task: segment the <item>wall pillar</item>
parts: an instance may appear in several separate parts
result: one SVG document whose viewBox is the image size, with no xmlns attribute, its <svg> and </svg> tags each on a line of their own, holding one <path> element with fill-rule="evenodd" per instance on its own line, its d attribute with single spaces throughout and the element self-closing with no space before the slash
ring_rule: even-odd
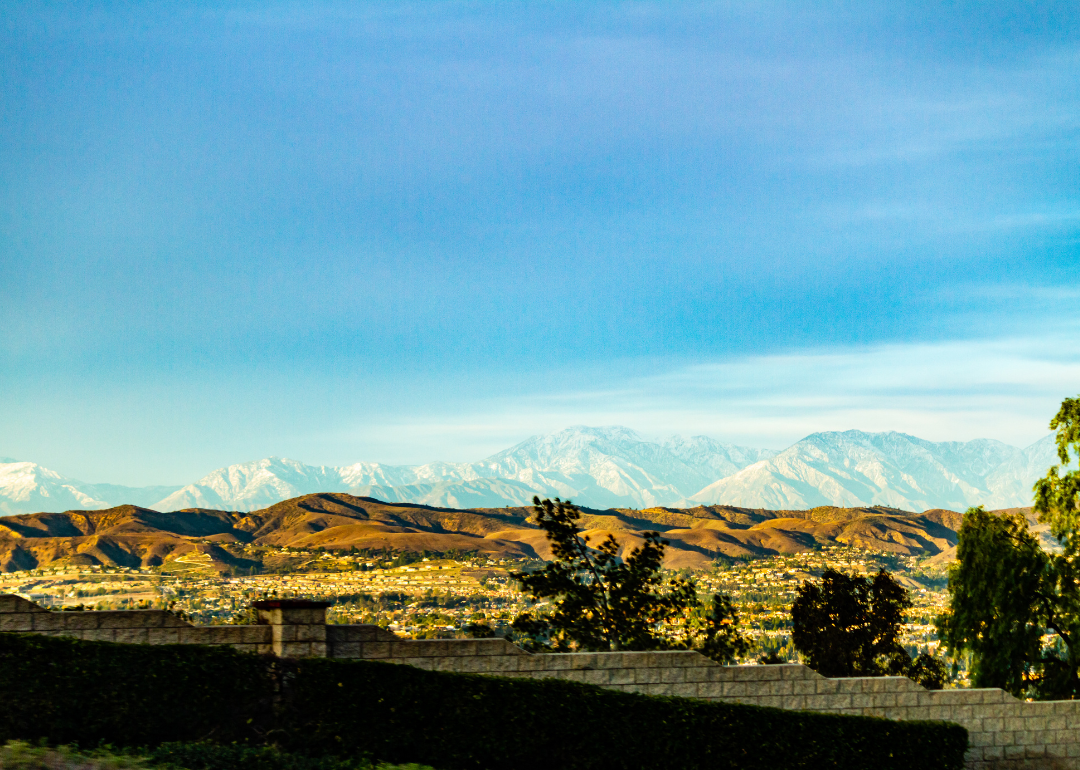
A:
<svg viewBox="0 0 1080 770">
<path fill-rule="evenodd" d="M 253 603 L 258 615 L 258 625 L 271 625 L 273 651 L 276 656 L 293 658 L 308 657 L 327 657 L 326 609 L 330 603 L 300 599 L 261 600 Z"/>
</svg>

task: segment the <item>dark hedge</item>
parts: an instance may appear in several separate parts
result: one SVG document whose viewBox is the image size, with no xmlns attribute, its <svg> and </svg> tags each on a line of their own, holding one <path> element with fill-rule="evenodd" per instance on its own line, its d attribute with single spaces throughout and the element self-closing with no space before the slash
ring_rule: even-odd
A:
<svg viewBox="0 0 1080 770">
<path fill-rule="evenodd" d="M 121 746 L 154 745 L 167 741 L 210 739 L 226 742 L 256 739 L 272 722 L 274 680 L 267 659 L 223 647 L 180 645 L 155 646 L 82 641 L 69 638 L 0 633 L 0 739 L 47 739 L 50 743 L 92 746 L 107 743 Z"/>
<path fill-rule="evenodd" d="M 956 770 L 962 767 L 968 733 L 960 726 L 942 722 L 896 722 L 876 718 L 830 715 L 615 692 L 588 685 L 549 679 L 534 680 L 433 672 L 387 663 L 315 659 L 284 661 L 212 647 L 122 645 L 0 633 L 0 738 L 46 739 L 52 742 L 148 747 L 170 741 L 214 740 L 269 744 L 300 754 L 358 758 L 365 755 L 390 762 L 419 762 L 447 770 L 617 770 L 675 768 L 681 770 L 835 768 L 839 770 Z"/>
<path fill-rule="evenodd" d="M 421 762 L 448 770 L 538 770 L 556 767 L 583 770 L 678 768 L 682 770 L 833 768 L 845 770 L 952 770 L 962 767 L 968 732 L 958 725 L 942 722 L 898 722 L 879 718 L 833 715 L 617 692 L 588 685 L 550 679 L 531 680 L 426 671 L 397 664 L 309 659 L 295 662 L 288 700 L 283 707 L 281 742 L 293 750 L 347 753 L 365 750 L 384 760 Z"/>
</svg>

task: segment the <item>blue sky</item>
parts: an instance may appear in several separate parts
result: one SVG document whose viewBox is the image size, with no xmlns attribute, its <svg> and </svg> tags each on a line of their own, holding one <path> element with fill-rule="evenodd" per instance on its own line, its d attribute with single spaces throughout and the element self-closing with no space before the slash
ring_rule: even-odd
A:
<svg viewBox="0 0 1080 770">
<path fill-rule="evenodd" d="M 781 447 L 816 429 L 900 430 L 936 440 L 991 437 L 1022 445 L 1040 438 L 1062 397 L 1080 392 L 1080 9 L 1076 2 L 925 3 L 12 3 L 0 19 L 0 454 L 38 462 L 75 478 L 133 484 L 185 482 L 221 465 L 277 454 L 312 462 L 467 460 L 568 424 L 625 424 L 649 435 L 701 433 L 744 444 Z"/>
</svg>

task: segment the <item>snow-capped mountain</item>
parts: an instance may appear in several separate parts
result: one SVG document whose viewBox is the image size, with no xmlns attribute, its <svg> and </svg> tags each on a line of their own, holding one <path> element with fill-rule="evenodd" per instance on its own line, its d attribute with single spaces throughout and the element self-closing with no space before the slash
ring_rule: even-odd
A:
<svg viewBox="0 0 1080 770">
<path fill-rule="evenodd" d="M 91 484 L 67 478 L 56 472 L 31 462 L 22 462 L 7 458 L 0 458 L 0 516 L 20 513 L 60 511 L 76 509 L 100 509 L 126 503 L 144 506 L 152 505 L 178 488 L 161 486 L 136 488 L 105 484 Z"/>
<path fill-rule="evenodd" d="M 1043 477 L 1051 466 L 1058 465 L 1060 461 L 1057 455 L 1055 436 L 1050 434 L 1014 455 L 986 476 L 986 488 L 991 493 L 990 502 L 985 504 L 990 508 L 1019 506 L 1023 500 L 1023 505 L 1029 505 L 1032 498 L 1032 487 L 1037 479 Z M 1076 469 L 1075 461 L 1069 468 Z"/>
<path fill-rule="evenodd" d="M 267 507 L 283 500 L 316 492 L 345 492 L 340 469 L 322 466 L 316 467 L 285 458 L 268 458 L 262 460 L 229 466 L 216 470 L 194 483 L 180 488 L 150 507 L 163 511 L 197 508 L 252 511 Z"/>
<path fill-rule="evenodd" d="M 678 435 L 660 443 L 646 441 L 628 428 L 594 428 L 576 426 L 555 434 L 535 437 L 471 466 L 479 476 L 531 480 L 536 473 L 541 473 L 544 481 L 557 482 L 586 491 L 592 488 L 594 496 L 604 490 L 617 497 L 639 500 L 642 505 L 669 504 L 688 496 L 711 480 L 734 472 L 751 463 L 775 455 L 773 451 L 725 445 L 704 437 L 683 438 Z"/>
<path fill-rule="evenodd" d="M 82 485 L 66 478 L 55 472 L 31 462 L 12 461 L 0 464 L 0 487 L 3 491 L 0 507 L 4 514 L 44 511 L 57 511 L 106 507 L 103 501 L 97 499 Z"/>
<path fill-rule="evenodd" d="M 457 507 L 492 507 L 530 504 L 534 495 L 565 497 L 593 507 L 641 507 L 682 504 L 687 497 L 721 475 L 735 471 L 775 452 L 721 444 L 705 437 L 673 438 L 661 443 L 649 442 L 628 428 L 575 426 L 554 434 L 534 437 L 476 463 L 433 463 L 417 466 L 391 466 L 374 463 L 359 463 L 342 467 L 313 467 L 291 460 L 272 458 L 220 469 L 153 505 L 160 510 L 203 507 L 255 510 L 287 498 L 318 491 L 349 492 L 395 502 L 408 502 Z"/>
<path fill-rule="evenodd" d="M 164 511 L 196 507 L 250 511 L 313 492 L 349 492 L 382 500 L 460 508 L 529 505 L 534 495 L 570 499 L 584 506 L 641 508 L 658 505 L 677 507 L 716 503 L 758 508 L 797 509 L 823 505 L 886 505 L 917 512 L 936 507 L 962 510 L 981 503 L 990 509 L 1031 505 L 1033 482 L 1057 462 L 1053 435 L 1022 450 L 994 440 L 934 443 L 901 433 L 828 432 L 812 434 L 781 452 L 726 445 L 702 436 L 649 441 L 627 428 L 576 426 L 550 435 L 536 436 L 478 462 L 399 466 L 365 462 L 339 467 L 311 466 L 289 459 L 271 458 L 224 467 L 187 486 L 135 488 L 77 482 L 33 463 L 0 460 L 0 514 L 104 508 L 127 502 Z"/>
<path fill-rule="evenodd" d="M 393 486 L 364 485 L 351 489 L 352 494 L 369 497 L 388 502 L 401 502 L 451 508 L 499 508 L 509 506 L 530 506 L 534 496 L 549 497 L 562 496 L 560 492 L 550 489 L 541 489 L 519 481 L 506 479 L 477 479 L 468 481 L 446 481 Z"/>
<path fill-rule="evenodd" d="M 813 433 L 772 458 L 751 465 L 700 490 L 691 500 L 708 504 L 720 503 L 749 507 L 801 509 L 822 505 L 883 505 L 916 511 L 939 508 L 963 510 L 973 505 L 984 505 L 991 509 L 1031 505 L 1033 484 L 1056 460 L 1052 435 L 1022 450 L 994 440 L 934 443 L 901 433 L 866 433 L 859 431 Z"/>
</svg>

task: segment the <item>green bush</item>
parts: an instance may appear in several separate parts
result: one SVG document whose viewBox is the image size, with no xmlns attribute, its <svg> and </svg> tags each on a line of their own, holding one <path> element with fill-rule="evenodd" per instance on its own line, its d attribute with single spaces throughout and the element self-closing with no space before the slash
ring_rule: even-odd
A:
<svg viewBox="0 0 1080 770">
<path fill-rule="evenodd" d="M 391 762 L 419 762 L 448 770 L 597 770 L 729 768 L 783 770 L 802 768 L 897 770 L 954 770 L 961 767 L 968 736 L 962 727 L 941 722 L 896 722 L 875 718 L 830 715 L 616 692 L 588 685 L 550 679 L 532 680 L 434 672 L 386 663 L 316 659 L 281 661 L 218 647 L 126 645 L 0 633 L 0 739 L 46 739 L 54 743 L 150 747 L 159 759 L 196 770 L 345 770 L 368 757 Z M 161 744 L 205 739 L 249 746 L 176 748 Z M 345 762 L 307 765 L 318 756 L 342 758 Z M 273 743 L 286 754 L 256 746 Z"/>
<path fill-rule="evenodd" d="M 418 761 L 449 770 L 549 770 L 553 768 L 584 770 L 647 768 L 770 770 L 817 768 L 892 770 L 950 770 L 962 767 L 968 738 L 965 728 L 944 722 L 897 722 L 878 718 L 833 715 L 625 693 L 554 679 L 531 680 L 425 671 L 408 666 L 374 662 L 309 659 L 292 663 L 290 695 L 282 710 L 280 742 L 295 751 L 328 751 L 342 756 L 365 750 L 387 761 Z"/>
<path fill-rule="evenodd" d="M 267 658 L 241 653 L 226 647 L 179 645 L 155 646 L 82 641 L 68 638 L 0 633 L 0 739 L 46 739 L 55 744 L 142 746 L 171 741 L 211 739 L 223 742 L 253 740 L 272 725 L 273 673 Z"/>
</svg>

